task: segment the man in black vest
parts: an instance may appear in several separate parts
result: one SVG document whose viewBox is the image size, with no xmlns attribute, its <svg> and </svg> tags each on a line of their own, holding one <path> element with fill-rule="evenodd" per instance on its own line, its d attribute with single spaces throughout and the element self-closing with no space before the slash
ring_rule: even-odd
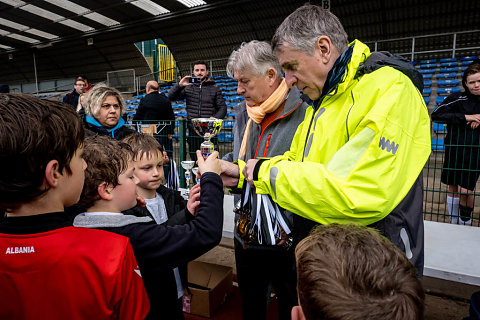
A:
<svg viewBox="0 0 480 320">
<path fill-rule="evenodd" d="M 141 99 L 138 109 L 133 119 L 134 120 L 148 120 L 150 124 L 152 120 L 159 121 L 168 121 L 167 125 L 158 133 L 160 136 L 159 141 L 162 145 L 164 149 L 169 154 L 170 158 L 172 154 L 172 138 L 175 118 L 171 103 L 169 99 L 164 94 L 159 92 L 159 84 L 155 81 L 149 81 L 146 85 L 146 91 L 147 95 Z"/>
</svg>

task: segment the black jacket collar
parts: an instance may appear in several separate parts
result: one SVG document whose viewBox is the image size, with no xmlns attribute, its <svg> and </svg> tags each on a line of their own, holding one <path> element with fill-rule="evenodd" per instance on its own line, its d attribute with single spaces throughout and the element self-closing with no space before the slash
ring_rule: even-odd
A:
<svg viewBox="0 0 480 320">
<path fill-rule="evenodd" d="M 30 216 L 12 217 L 4 217 L 0 218 L 0 233 L 11 234 L 30 234 L 46 232 L 65 227 L 72 226 L 73 224 L 73 216 L 65 212 L 51 212 L 53 213 L 48 213 Z"/>
</svg>

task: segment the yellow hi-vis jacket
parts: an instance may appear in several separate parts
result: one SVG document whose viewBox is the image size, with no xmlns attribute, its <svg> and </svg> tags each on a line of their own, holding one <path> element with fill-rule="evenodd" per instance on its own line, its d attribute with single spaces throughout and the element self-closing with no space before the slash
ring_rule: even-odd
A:
<svg viewBox="0 0 480 320">
<path fill-rule="evenodd" d="M 391 67 L 384 67 L 355 79 L 358 66 L 371 55 L 368 47 L 355 39 L 353 53 L 343 79 L 335 90 L 323 98 L 316 111 L 311 105 L 307 111 L 304 120 L 297 129 L 289 151 L 284 154 L 258 164 L 254 176 L 256 192 L 260 194 L 268 194 L 282 207 L 306 218 L 322 224 L 355 222 L 367 226 L 386 217 L 406 196 L 419 176 L 430 154 L 430 120 L 422 95 L 405 74 Z"/>
</svg>

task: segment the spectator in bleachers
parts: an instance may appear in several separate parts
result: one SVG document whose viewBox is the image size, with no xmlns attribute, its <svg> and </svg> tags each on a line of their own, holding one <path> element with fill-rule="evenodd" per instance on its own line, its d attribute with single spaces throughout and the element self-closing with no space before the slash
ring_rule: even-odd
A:
<svg viewBox="0 0 480 320">
<path fill-rule="evenodd" d="M 120 92 L 114 88 L 103 85 L 96 85 L 86 95 L 84 101 L 85 114 L 84 119 L 84 124 L 87 135 L 106 135 L 117 140 L 119 140 L 135 132 L 135 131 L 125 126 L 125 121 L 122 116 L 125 112 L 125 102 Z"/>
<path fill-rule="evenodd" d="M 423 320 L 425 295 L 421 283 L 417 278 L 415 269 L 402 252 L 387 239 L 379 234 L 377 230 L 353 224 L 340 225 L 336 224 L 317 227 L 310 235 L 299 243 L 296 249 L 298 280 L 299 306 L 294 307 L 292 311 L 292 320 L 358 320 L 371 319 L 394 320 Z"/>
<path fill-rule="evenodd" d="M 88 78 L 88 77 L 84 75 L 80 75 L 76 78 L 82 78 L 85 83 L 85 92 L 88 92 L 92 87 L 92 83 L 89 83 Z"/>
<path fill-rule="evenodd" d="M 248 160 L 263 157 L 272 157 L 283 153 L 289 149 L 295 131 L 304 118 L 308 105 L 302 101 L 300 91 L 296 88 L 289 89 L 282 75 L 281 67 L 268 42 L 253 41 L 244 43 L 230 55 L 227 66 L 227 74 L 238 81 L 237 92 L 246 98 L 238 109 L 244 111 L 237 113 L 234 131 L 234 147 L 232 161 L 238 161 L 238 165 L 227 162 L 221 162 L 231 170 L 239 172 L 239 167 L 243 167 Z M 255 228 L 253 222 L 260 219 L 260 213 L 256 211 L 257 206 L 270 209 L 264 214 L 273 216 L 273 229 L 277 223 L 278 232 L 273 239 L 261 236 L 249 237 L 239 229 L 246 217 L 236 213 L 235 220 L 238 227 L 235 231 L 235 256 L 239 287 L 242 295 L 243 319 L 266 319 L 268 291 L 271 284 L 279 301 L 279 319 L 290 319 L 291 308 L 297 304 L 294 250 L 290 246 L 289 239 L 292 235 L 292 213 L 277 206 L 269 196 L 263 196 L 259 202 L 255 193 L 242 189 L 243 181 L 238 181 L 237 190 L 242 192 L 242 198 L 248 199 L 253 212 L 248 212 L 252 224 L 245 230 L 247 234 Z M 255 226 L 263 231 L 268 230 L 268 223 L 265 218 Z M 281 228 L 280 219 L 284 220 L 287 228 Z M 246 214 L 246 208 L 240 209 Z"/>
<path fill-rule="evenodd" d="M 141 99 L 137 110 L 133 120 L 147 120 L 152 121 L 154 120 L 159 121 L 163 120 L 169 122 L 163 130 L 158 134 L 160 135 L 159 142 L 170 157 L 172 157 L 173 146 L 172 141 L 175 117 L 170 100 L 164 94 L 159 92 L 159 84 L 155 81 L 149 81 L 146 85 L 146 96 Z"/>
<path fill-rule="evenodd" d="M 447 206 L 451 223 L 458 224 L 470 225 L 474 203 L 473 192 L 480 174 L 480 60 L 476 60 L 465 70 L 462 81 L 465 92 L 450 94 L 432 114 L 432 121 L 447 123 L 447 134 L 444 141 L 445 149 L 445 155 L 441 178 L 442 182 L 448 185 Z"/>
<path fill-rule="evenodd" d="M 409 61 L 400 57 L 380 52 L 371 53 L 368 47 L 358 40 L 348 43 L 348 37 L 337 17 L 330 12 L 317 6 L 307 4 L 294 11 L 278 28 L 272 40 L 272 46 L 284 70 L 286 83 L 290 87 L 297 86 L 314 101 L 307 111 L 305 119 L 296 131 L 290 150 L 283 155 L 267 159 L 249 159 L 243 171 L 243 175 L 258 194 L 268 194 L 282 207 L 294 213 L 294 241 L 304 238 L 316 224 L 345 223 L 352 222 L 375 227 L 408 255 L 421 277 L 423 273 L 423 187 L 422 170 L 431 152 L 430 121 L 427 109 L 418 88 L 423 86 L 422 78 Z"/>
<path fill-rule="evenodd" d="M 69 93 L 64 96 L 62 102 L 72 105 L 76 110 L 78 103 L 79 95 L 85 93 L 85 83 L 83 79 L 77 77 L 75 80 L 74 85 L 74 89 Z"/>
<path fill-rule="evenodd" d="M 181 79 L 179 83 L 175 84 L 170 90 L 167 97 L 172 101 L 174 101 L 186 99 L 187 123 L 187 130 L 188 136 L 187 141 L 189 148 L 189 153 L 192 160 L 196 159 L 196 152 L 199 148 L 203 138 L 197 136 L 190 120 L 196 118 L 213 118 L 222 119 L 226 116 L 227 108 L 221 90 L 215 85 L 215 81 L 209 78 L 208 73 L 207 64 L 203 61 L 198 61 L 194 63 L 193 76 L 186 76 Z M 200 83 L 192 83 L 192 78 L 200 78 Z M 211 139 L 214 144 L 217 144 L 218 139 L 215 137 Z"/>
</svg>

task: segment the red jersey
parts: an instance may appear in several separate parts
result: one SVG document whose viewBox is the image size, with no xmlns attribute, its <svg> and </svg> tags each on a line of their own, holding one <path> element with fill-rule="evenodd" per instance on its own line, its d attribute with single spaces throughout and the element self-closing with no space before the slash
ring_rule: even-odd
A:
<svg viewBox="0 0 480 320">
<path fill-rule="evenodd" d="M 11 234 L 17 231 L 0 233 L 0 319 L 144 319 L 149 309 L 149 304 L 137 264 L 128 238 L 105 231 L 67 226 L 39 233 L 21 234 Z M 5 228 L 0 226 L 0 232 L 5 232 Z M 19 219 L 9 217 L 4 220 Z"/>
</svg>

